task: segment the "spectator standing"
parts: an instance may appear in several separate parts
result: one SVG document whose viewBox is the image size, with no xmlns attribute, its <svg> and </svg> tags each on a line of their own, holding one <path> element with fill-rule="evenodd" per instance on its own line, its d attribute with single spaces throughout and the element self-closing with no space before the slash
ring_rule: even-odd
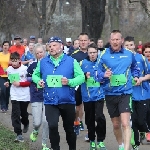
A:
<svg viewBox="0 0 150 150">
<path fill-rule="evenodd" d="M 11 46 L 9 50 L 10 53 L 12 53 L 16 52 L 20 54 L 20 56 L 21 58 L 24 53 L 25 53 L 25 49 L 23 45 L 22 47 L 21 41 L 21 37 L 18 35 L 17 34 L 14 38 L 15 41 L 15 45 Z"/>
<path fill-rule="evenodd" d="M 1 87 L 0 88 L 3 89 L 3 93 L 1 89 L 1 98 L 0 96 L 1 102 L 1 110 L 2 112 L 6 112 L 8 109 L 9 100 L 10 94 L 10 87 L 4 87 L 4 82 L 7 82 L 8 81 L 8 77 L 6 71 L 7 67 L 8 68 L 10 60 L 10 56 L 9 49 L 10 45 L 9 41 L 4 41 L 2 44 L 2 52 L 0 52 L 0 75 L 1 81 L 0 79 L 1 85 Z"/>
<path fill-rule="evenodd" d="M 64 53 L 67 54 L 69 53 L 69 49 L 72 47 L 73 49 L 72 44 L 72 39 L 70 38 L 66 38 L 66 45 L 64 47 Z"/>
</svg>

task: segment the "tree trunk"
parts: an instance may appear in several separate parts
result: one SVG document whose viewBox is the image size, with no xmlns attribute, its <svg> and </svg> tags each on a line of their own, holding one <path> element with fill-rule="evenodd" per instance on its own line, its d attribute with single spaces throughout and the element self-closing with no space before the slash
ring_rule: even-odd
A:
<svg viewBox="0 0 150 150">
<path fill-rule="evenodd" d="M 108 9 L 110 17 L 111 27 L 111 31 L 117 29 L 119 29 L 119 10 L 118 6 L 119 8 L 118 1 L 120 0 L 109 0 L 108 3 Z"/>
<path fill-rule="evenodd" d="M 105 10 L 106 0 L 93 0 L 95 1 L 89 0 L 80 0 L 81 4 L 82 12 L 82 32 L 86 32 L 91 36 L 89 37 L 94 38 L 95 43 L 99 37 L 100 38 L 102 33 L 104 21 L 105 21 Z"/>
<path fill-rule="evenodd" d="M 39 36 L 40 38 L 44 38 L 45 33 L 46 29 L 46 0 L 42 0 L 42 10 L 41 23 L 40 21 L 41 25 L 39 26 L 41 26 Z"/>
</svg>

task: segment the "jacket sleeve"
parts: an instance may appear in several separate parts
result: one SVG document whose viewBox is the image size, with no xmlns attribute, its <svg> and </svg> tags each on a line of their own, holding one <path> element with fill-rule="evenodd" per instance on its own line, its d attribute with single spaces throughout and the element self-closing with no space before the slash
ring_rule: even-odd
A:
<svg viewBox="0 0 150 150">
<path fill-rule="evenodd" d="M 145 75 L 150 74 L 150 63 L 149 63 L 147 58 L 145 56 L 141 56 L 143 57 L 143 63 L 144 73 Z"/>
<path fill-rule="evenodd" d="M 19 82 L 21 87 L 26 87 L 30 86 L 30 82 L 28 81 L 24 81 L 26 82 Z"/>
<path fill-rule="evenodd" d="M 139 79 L 140 75 L 140 69 L 139 69 L 136 61 L 135 58 L 134 54 L 132 54 L 132 58 L 131 71 L 133 77 L 138 77 Z"/>
<path fill-rule="evenodd" d="M 23 54 L 21 58 L 21 61 L 25 61 L 25 54 Z"/>
<path fill-rule="evenodd" d="M 103 67 L 105 66 L 103 62 L 102 58 L 98 58 L 100 59 L 98 60 L 94 71 L 96 71 L 94 73 L 94 77 L 95 81 L 100 82 L 106 82 L 104 81 L 109 79 L 104 77 L 105 71 L 109 68 Z"/>
<path fill-rule="evenodd" d="M 37 66 L 32 75 L 32 81 L 37 84 L 41 79 L 40 74 L 40 62 L 38 62 Z"/>
<path fill-rule="evenodd" d="M 74 59 L 74 78 L 73 79 L 69 79 L 69 83 L 67 84 L 71 87 L 74 87 L 80 85 L 85 82 L 85 77 L 83 72 L 78 62 Z"/>
</svg>

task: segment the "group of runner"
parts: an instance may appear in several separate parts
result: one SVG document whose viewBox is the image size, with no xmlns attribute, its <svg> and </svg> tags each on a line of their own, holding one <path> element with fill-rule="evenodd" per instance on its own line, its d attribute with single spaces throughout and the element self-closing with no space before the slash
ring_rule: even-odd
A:
<svg viewBox="0 0 150 150">
<path fill-rule="evenodd" d="M 31 35 L 30 41 L 28 46 L 22 45 L 20 36 L 14 37 L 15 45 L 10 47 L 9 41 L 4 41 L 2 45 L 3 50 L 0 54 L 0 61 L 1 111 L 7 113 L 9 101 L 9 94 L 12 105 L 12 111 L 11 115 L 12 125 L 17 136 L 14 142 L 24 142 L 22 134 L 28 132 L 29 122 L 27 109 L 29 102 L 31 103 L 33 122 L 33 130 L 30 136 L 31 141 L 36 142 L 41 124 L 43 124 L 42 141 L 42 150 L 51 150 L 47 146 L 47 140 L 49 137 L 52 150 L 61 150 L 60 138 L 58 130 L 59 116 L 61 116 L 63 121 L 63 126 L 66 133 L 66 139 L 69 146 L 69 150 L 76 150 L 76 136 L 80 134 L 80 131 L 84 130 L 83 115 L 85 110 L 85 122 L 88 132 L 84 139 L 90 141 L 89 150 L 107 150 L 104 141 L 106 137 L 106 121 L 103 109 L 105 101 L 113 126 L 113 131 L 119 146 L 118 147 L 119 150 L 129 150 L 131 144 L 133 150 L 139 150 L 139 146 L 145 138 L 150 143 L 150 86 L 149 82 L 150 78 L 150 43 L 145 43 L 142 48 L 143 55 L 136 52 L 135 49 L 134 37 L 129 36 L 124 39 L 119 30 L 113 30 L 110 35 L 110 42 L 108 48 L 103 48 L 103 41 L 98 38 L 98 45 L 91 41 L 87 33 L 81 33 L 74 42 L 76 46 L 71 51 L 67 45 L 65 52 L 62 40 L 58 37 L 51 37 L 48 41 L 46 47 L 42 45 L 41 41 L 35 44 L 35 37 Z M 21 124 L 25 126 L 21 130 Z"/>
</svg>

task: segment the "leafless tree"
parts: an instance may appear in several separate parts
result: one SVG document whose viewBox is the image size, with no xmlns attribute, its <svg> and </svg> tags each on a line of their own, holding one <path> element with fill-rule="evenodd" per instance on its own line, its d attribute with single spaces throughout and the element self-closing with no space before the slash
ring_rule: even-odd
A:
<svg viewBox="0 0 150 150">
<path fill-rule="evenodd" d="M 16 30 L 16 28 L 18 32 L 24 27 L 24 23 L 23 21 L 25 16 L 24 15 L 23 11 L 25 11 L 21 8 L 21 4 L 20 2 L 22 1 L 18 0 L 14 1 L 10 0 L 0 0 L 0 19 L 1 17 L 0 22 L 0 31 L 3 33 L 5 33 L 7 39 L 10 40 L 11 40 L 11 34 L 18 34 L 13 32 L 17 31 Z"/>
<path fill-rule="evenodd" d="M 111 30 L 118 29 L 119 29 L 119 0 L 108 0 L 108 11 L 110 16 Z"/>
<path fill-rule="evenodd" d="M 139 2 L 147 14 L 149 18 L 150 16 L 150 11 L 147 6 L 146 4 L 147 0 L 128 0 L 130 4 L 131 3 Z"/>
<path fill-rule="evenodd" d="M 57 0 L 51 0 L 51 1 L 49 0 L 45 1 L 47 0 L 42 0 L 42 11 L 40 12 L 38 8 L 37 1 L 35 0 L 31 0 L 31 2 L 33 9 L 35 15 L 38 21 L 39 34 L 40 35 L 38 36 L 43 38 L 45 34 L 47 34 L 51 26 L 51 20 L 52 22 L 54 12 L 55 12 Z M 47 8 L 46 6 L 48 6 L 48 10 Z"/>
<path fill-rule="evenodd" d="M 101 37 L 102 32 L 103 28 L 103 26 L 105 19 L 105 10 L 106 0 L 80 0 L 82 12 L 82 31 L 84 32 L 88 32 L 90 36 L 90 37 L 94 38 L 94 39 L 96 43 L 96 40 L 100 37 Z"/>
</svg>

